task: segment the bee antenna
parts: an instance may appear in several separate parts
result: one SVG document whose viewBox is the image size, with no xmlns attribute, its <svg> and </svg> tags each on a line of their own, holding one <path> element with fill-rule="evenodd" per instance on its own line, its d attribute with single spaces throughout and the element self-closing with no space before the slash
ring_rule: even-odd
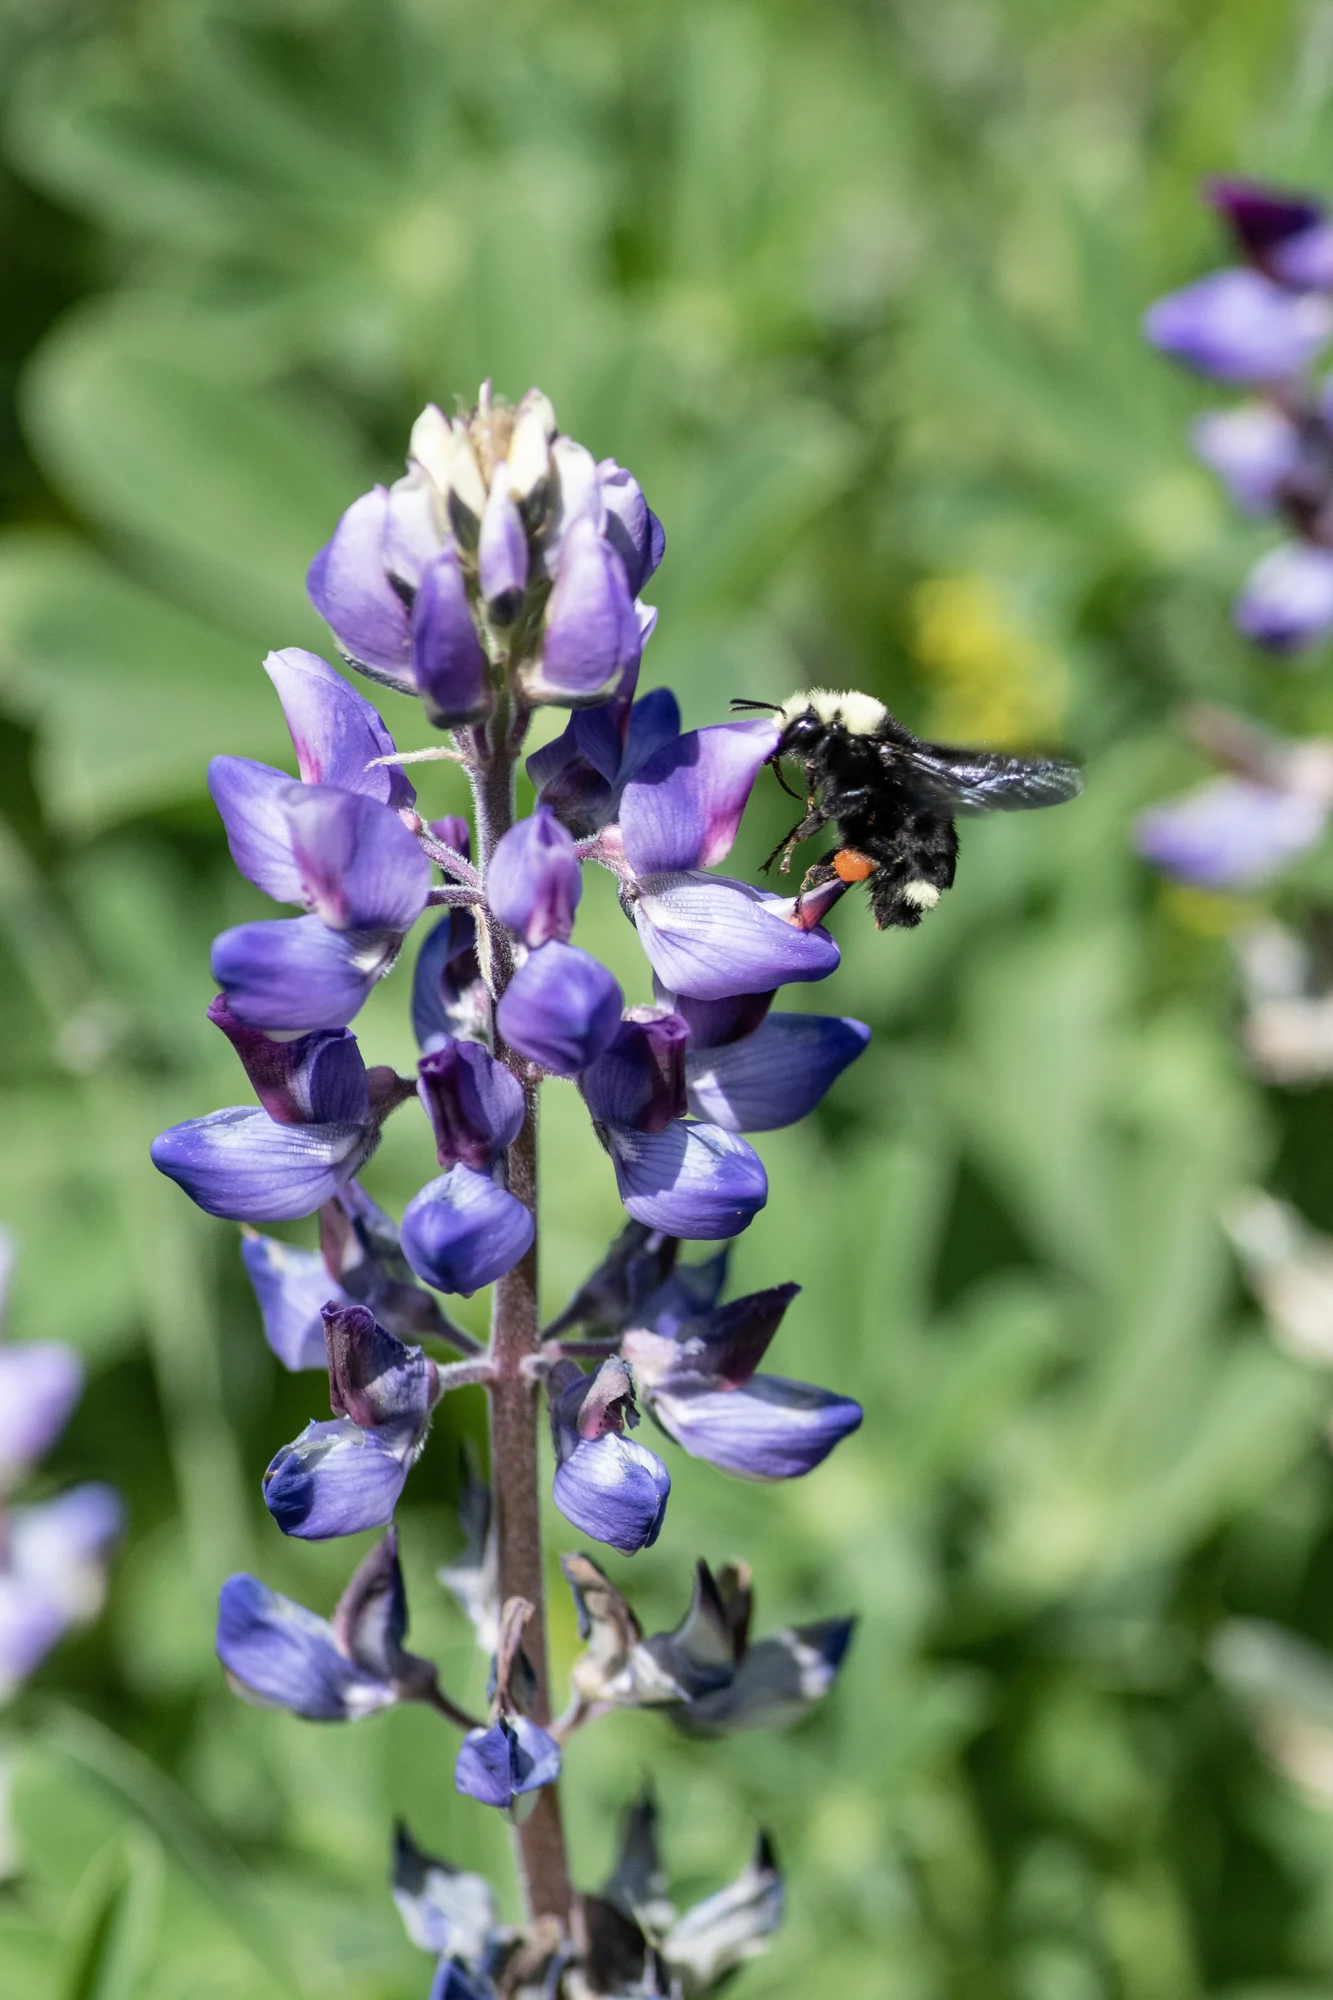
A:
<svg viewBox="0 0 1333 2000">
<path fill-rule="evenodd" d="M 738 711 L 768 711 L 776 713 L 781 712 L 781 705 L 761 700 L 750 699 L 732 698 L 729 703 L 730 709 Z"/>
</svg>

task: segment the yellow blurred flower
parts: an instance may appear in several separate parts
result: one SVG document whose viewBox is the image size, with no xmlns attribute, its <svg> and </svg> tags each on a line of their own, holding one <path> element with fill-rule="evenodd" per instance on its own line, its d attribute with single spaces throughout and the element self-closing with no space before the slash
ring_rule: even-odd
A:
<svg viewBox="0 0 1333 2000">
<path fill-rule="evenodd" d="M 990 579 L 979 573 L 929 579 L 916 588 L 912 598 L 913 647 L 916 658 L 936 681 L 926 728 L 942 740 L 973 741 L 994 748 L 1033 748 L 1059 737 L 1068 702 L 1069 678 L 1066 662 L 1054 648 L 1022 628 Z"/>
</svg>

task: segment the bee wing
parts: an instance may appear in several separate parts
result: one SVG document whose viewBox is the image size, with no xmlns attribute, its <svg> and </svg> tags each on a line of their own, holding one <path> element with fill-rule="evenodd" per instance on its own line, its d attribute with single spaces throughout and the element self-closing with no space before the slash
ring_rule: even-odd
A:
<svg viewBox="0 0 1333 2000">
<path fill-rule="evenodd" d="M 1065 802 L 1082 792 L 1082 770 L 1066 761 L 1044 758 L 1025 758 L 918 741 L 911 745 L 886 744 L 886 762 L 902 774 L 910 790 L 926 805 L 935 805 L 953 815 L 1036 809 Z"/>
</svg>

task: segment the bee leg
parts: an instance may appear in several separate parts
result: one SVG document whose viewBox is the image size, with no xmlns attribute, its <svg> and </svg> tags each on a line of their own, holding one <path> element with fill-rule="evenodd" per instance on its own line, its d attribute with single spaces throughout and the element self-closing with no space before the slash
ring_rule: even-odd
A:
<svg viewBox="0 0 1333 2000">
<path fill-rule="evenodd" d="M 780 856 L 780 873 L 790 872 L 792 854 L 795 848 L 818 833 L 827 822 L 827 816 L 812 797 L 808 797 L 806 815 L 776 847 L 761 866 L 761 872 L 768 873 Z"/>
<path fill-rule="evenodd" d="M 796 897 L 794 915 L 799 920 L 804 897 L 825 886 L 839 876 L 834 857 L 837 850 L 833 850 L 807 869 Z"/>
</svg>

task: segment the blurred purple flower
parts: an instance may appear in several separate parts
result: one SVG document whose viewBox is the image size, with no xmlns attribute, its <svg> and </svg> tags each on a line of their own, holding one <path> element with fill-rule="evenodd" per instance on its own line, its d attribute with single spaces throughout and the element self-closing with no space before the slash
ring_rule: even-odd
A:
<svg viewBox="0 0 1333 2000">
<path fill-rule="evenodd" d="M 1321 639 L 1333 629 L 1333 551 L 1302 543 L 1286 543 L 1269 552 L 1253 569 L 1234 607 L 1235 621 L 1242 634 L 1277 651 L 1292 650 Z"/>
<path fill-rule="evenodd" d="M 1260 886 L 1317 843 L 1325 830 L 1329 803 L 1307 793 L 1267 786 L 1228 774 L 1213 779 L 1180 799 L 1155 806 L 1139 816 L 1135 826 L 1135 844 L 1140 854 L 1168 875 L 1199 886 L 1216 889 L 1246 889 Z"/>
<path fill-rule="evenodd" d="M 88 1622 L 102 1608 L 109 1555 L 123 1529 L 124 1511 L 118 1495 L 107 1484 L 91 1483 L 73 1488 L 51 1501 L 13 1508 L 6 1514 L 3 1553 L 0 1557 L 0 1699 L 8 1698 L 70 1626 Z"/>
<path fill-rule="evenodd" d="M 1220 270 L 1156 301 L 1144 314 L 1143 329 L 1150 342 L 1200 372 L 1238 383 L 1277 382 L 1306 368 L 1326 345 L 1333 330 L 1333 302 L 1312 293 L 1287 291 L 1254 269 Z"/>
<path fill-rule="evenodd" d="M 1267 403 L 1249 402 L 1229 410 L 1207 411 L 1194 422 L 1190 439 L 1196 456 L 1223 479 L 1236 503 L 1246 512 L 1261 514 L 1273 511 L 1280 503 L 1282 484 L 1301 464 L 1301 432 L 1284 413 Z"/>
<path fill-rule="evenodd" d="M 1278 282 L 1298 290 L 1333 290 L 1333 232 L 1322 204 L 1313 199 L 1234 178 L 1218 177 L 1205 182 L 1205 197 L 1228 221 L 1240 251 L 1257 267 Z"/>
<path fill-rule="evenodd" d="M 62 1344 L 52 1342 L 0 1345 L 0 1498 L 42 1460 L 61 1432 L 81 1394 L 85 1380 L 83 1362 L 74 1350 Z"/>
</svg>

